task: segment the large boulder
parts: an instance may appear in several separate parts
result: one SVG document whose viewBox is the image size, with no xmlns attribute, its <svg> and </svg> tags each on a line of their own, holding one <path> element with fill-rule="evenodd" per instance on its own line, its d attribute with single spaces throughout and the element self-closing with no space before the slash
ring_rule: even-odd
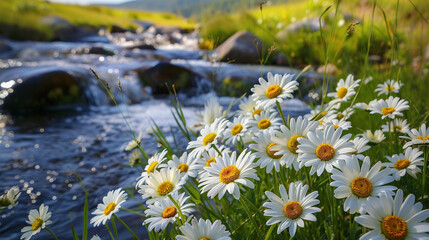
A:
<svg viewBox="0 0 429 240">
<path fill-rule="evenodd" d="M 294 33 L 301 32 L 301 31 L 308 32 L 315 32 L 320 31 L 320 26 L 319 19 L 317 18 L 310 18 L 312 19 L 298 21 L 287 26 L 283 29 L 278 32 L 276 36 L 278 38 L 281 40 L 286 40 L 288 36 Z M 323 19 L 322 20 L 322 28 L 323 28 L 327 27 Z"/>
<path fill-rule="evenodd" d="M 5 42 L 1 40 L 0 41 L 0 54 L 13 50 L 11 46 L 10 46 Z"/>
<path fill-rule="evenodd" d="M 184 67 L 179 66 L 166 62 L 158 62 L 155 66 L 148 68 L 145 67 L 135 70 L 138 74 L 139 78 L 144 86 L 150 86 L 152 89 L 154 94 L 169 94 L 168 89 L 166 85 L 170 87 L 174 84 L 176 90 L 180 90 L 195 87 L 198 80 L 200 80 L 201 76 Z"/>
<path fill-rule="evenodd" d="M 82 104 L 87 104 L 89 100 L 87 98 L 84 93 L 84 89 L 86 84 L 88 75 L 63 69 L 48 68 L 50 69 L 28 69 L 19 79 L 11 80 L 4 75 L 0 78 L 4 81 L 1 83 L 2 89 L 0 92 L 4 99 L 2 108 L 14 112 L 30 112 L 42 110 L 60 106 Z"/>
<path fill-rule="evenodd" d="M 56 16 L 44 16 L 39 20 L 40 24 L 45 26 L 48 27 L 53 30 L 54 35 L 52 40 L 63 41 L 71 41 L 89 36 L 93 35 L 96 33 L 95 32 L 81 27 L 77 27 L 71 24 L 71 23 L 64 19 Z"/>
<path fill-rule="evenodd" d="M 262 50 L 262 41 L 250 32 L 244 31 L 239 31 L 226 40 L 226 41 L 216 48 L 212 56 L 216 59 L 221 61 L 237 63 L 259 63 L 259 56 Z"/>
</svg>

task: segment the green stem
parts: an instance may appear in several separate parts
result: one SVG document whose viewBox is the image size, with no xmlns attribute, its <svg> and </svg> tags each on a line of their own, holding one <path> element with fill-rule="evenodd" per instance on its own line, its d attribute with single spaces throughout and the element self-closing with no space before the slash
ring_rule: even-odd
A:
<svg viewBox="0 0 429 240">
<path fill-rule="evenodd" d="M 211 147 L 212 147 L 217 151 L 220 156 L 222 156 L 222 155 L 221 151 L 217 148 L 215 144 L 212 144 Z"/>
<path fill-rule="evenodd" d="M 180 207 L 178 202 L 171 196 L 171 194 L 168 195 L 168 196 L 171 201 L 172 201 L 174 205 L 177 209 L 181 220 L 180 226 L 183 226 L 186 222 L 186 220 L 183 215 Z"/>
<path fill-rule="evenodd" d="M 426 195 L 425 194 L 426 184 L 426 178 L 427 168 L 429 152 L 428 148 L 429 148 L 428 146 L 425 146 L 424 153 L 424 162 L 422 178 L 422 196 Z"/>
<path fill-rule="evenodd" d="M 282 110 L 279 102 L 277 100 L 276 102 L 276 106 L 277 104 L 278 111 L 282 119 L 284 125 L 287 126 L 288 126 Z"/>
<path fill-rule="evenodd" d="M 117 219 L 133 236 L 135 240 L 136 239 L 139 240 L 138 236 L 132 231 L 126 223 L 115 214 L 113 214 L 113 217 Z"/>
<path fill-rule="evenodd" d="M 134 214 L 144 217 L 146 217 L 146 215 L 138 212 L 134 210 L 125 208 L 120 208 L 120 209 Z"/>
<path fill-rule="evenodd" d="M 55 240 L 58 240 L 57 236 L 48 228 L 46 227 L 44 228 L 53 236 Z"/>
<path fill-rule="evenodd" d="M 243 196 L 239 199 L 239 200 L 241 204 L 245 210 L 252 223 L 257 231 L 257 235 L 258 233 L 259 237 L 263 237 L 264 236 L 261 232 L 261 230 L 260 230 L 258 225 L 252 215 L 249 209 L 246 204 L 242 198 Z"/>
<path fill-rule="evenodd" d="M 108 229 L 108 232 L 112 240 L 115 240 L 115 238 L 114 238 L 109 226 L 108 227 L 108 223 L 106 223 L 106 226 L 105 224 L 107 231 Z"/>
</svg>

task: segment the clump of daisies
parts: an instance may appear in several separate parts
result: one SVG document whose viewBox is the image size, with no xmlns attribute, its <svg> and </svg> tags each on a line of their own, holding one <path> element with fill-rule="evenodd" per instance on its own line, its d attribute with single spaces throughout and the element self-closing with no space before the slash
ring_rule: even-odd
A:
<svg viewBox="0 0 429 240">
<path fill-rule="evenodd" d="M 390 80 L 378 86 L 378 99 L 373 99 L 367 103 L 355 103 L 359 92 L 371 83 L 357 79 L 351 74 L 338 82 L 334 91 L 327 94 L 329 101 L 316 107 L 309 113 L 303 116 L 285 116 L 281 103 L 293 98 L 299 84 L 294 74 L 269 74 L 252 88 L 252 94 L 242 99 L 236 111 L 224 110 L 215 97 L 211 97 L 206 104 L 197 127 L 188 127 L 183 119 L 179 127 L 182 132 L 191 129 L 192 135 L 183 133 L 187 144 L 164 144 L 150 157 L 143 153 L 144 144 L 140 135 L 127 144 L 126 150 L 138 149 L 141 153 L 132 153 L 131 167 L 137 168 L 135 188 L 127 188 L 127 193 L 120 188 L 110 191 L 97 206 L 90 221 L 94 228 L 104 224 L 109 232 L 117 233 L 116 226 L 124 226 L 134 238 L 138 238 L 135 230 L 119 217 L 124 211 L 137 214 L 141 220 L 133 221 L 132 225 L 146 228 L 150 239 L 206 240 L 249 239 L 288 239 L 292 237 L 299 239 L 355 238 L 368 239 L 428 239 L 429 224 L 424 222 L 429 216 L 429 210 L 422 210 L 427 202 L 427 166 L 429 146 L 429 130 L 424 123 L 420 126 L 414 126 L 406 117 L 410 104 L 399 95 L 402 83 Z M 22 238 L 28 239 L 50 224 L 48 208 L 42 204 L 39 210 L 32 210 Z M 0 197 L 1 206 L 14 206 L 19 195 L 19 188 L 13 188 Z M 138 201 L 133 209 L 122 208 L 129 197 Z M 369 121 L 356 121 L 356 114 Z M 403 200 L 404 190 L 409 196 Z M 414 203 L 417 198 L 424 203 Z M 163 137 L 160 130 L 156 136 Z M 358 228 L 357 223 L 366 228 Z"/>
</svg>

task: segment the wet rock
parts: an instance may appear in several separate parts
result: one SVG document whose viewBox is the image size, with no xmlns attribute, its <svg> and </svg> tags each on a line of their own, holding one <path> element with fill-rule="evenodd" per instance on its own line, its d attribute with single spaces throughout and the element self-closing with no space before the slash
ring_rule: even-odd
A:
<svg viewBox="0 0 429 240">
<path fill-rule="evenodd" d="M 246 93 L 247 96 L 251 94 L 252 93 L 250 89 L 257 83 L 257 78 L 250 76 L 231 76 L 224 78 L 221 84 L 216 84 L 215 89 L 220 96 L 223 96 L 238 97 L 245 93 Z"/>
<path fill-rule="evenodd" d="M 291 34 L 303 31 L 308 32 L 315 32 L 320 31 L 320 27 L 319 20 L 318 18 L 311 18 L 313 19 L 304 20 L 293 23 L 287 26 L 282 30 L 279 31 L 276 36 L 280 39 L 284 40 Z M 326 28 L 326 25 L 322 18 L 322 28 Z"/>
<path fill-rule="evenodd" d="M 132 30 L 124 28 L 120 26 L 116 25 L 112 25 L 110 29 L 110 33 L 119 33 L 132 32 Z"/>
<path fill-rule="evenodd" d="M 142 21 L 137 20 L 133 22 L 137 24 L 142 27 L 143 27 L 144 30 L 146 30 L 155 25 L 151 24 L 153 23 Z"/>
<path fill-rule="evenodd" d="M 40 24 L 41 24 L 52 29 L 54 34 L 54 35 L 52 40 L 61 41 L 70 41 L 96 34 L 94 32 L 89 30 L 90 29 L 85 29 L 81 27 L 77 27 L 71 24 L 71 23 L 64 19 L 56 16 L 44 16 L 44 17 L 40 19 Z"/>
<path fill-rule="evenodd" d="M 201 76 L 184 67 L 179 66 L 166 62 L 160 62 L 153 67 L 147 68 L 142 68 L 135 70 L 138 74 L 140 80 L 144 86 L 150 86 L 152 89 L 154 94 L 168 94 L 168 90 L 166 84 L 170 87 L 173 83 L 177 91 L 184 89 L 195 87 L 198 80 L 201 79 Z"/>
<path fill-rule="evenodd" d="M 289 60 L 286 57 L 283 53 L 281 53 L 277 54 L 274 58 L 273 61 L 275 65 L 285 66 L 289 66 L 290 64 Z"/>
<path fill-rule="evenodd" d="M 239 31 L 229 38 L 223 43 L 214 50 L 213 56 L 215 59 L 228 62 L 231 61 L 234 63 L 259 63 L 259 58 L 258 51 L 261 52 L 262 50 L 262 41 L 250 32 L 244 31 Z"/>
<path fill-rule="evenodd" d="M 151 50 L 156 50 L 156 49 L 153 45 L 144 43 L 137 43 L 137 44 L 126 47 L 125 49 L 130 50 L 134 49 Z"/>
<path fill-rule="evenodd" d="M 0 54 L 7 52 L 12 50 L 12 47 L 10 46 L 5 42 L 0 40 Z"/>
<path fill-rule="evenodd" d="M 63 69 L 57 69 L 52 68 L 41 70 L 42 69 L 30 70 L 9 88 L 8 89 L 2 88 L 0 94 L 4 99 L 3 108 L 12 112 L 31 112 L 68 105 L 87 104 L 89 100 L 85 97 L 84 90 L 87 80 L 84 74 Z"/>
<path fill-rule="evenodd" d="M 147 31 L 150 32 L 157 34 L 166 35 L 170 35 L 174 33 L 184 33 L 188 32 L 181 28 L 172 26 L 150 26 Z"/>
<path fill-rule="evenodd" d="M 328 64 L 326 68 L 326 73 L 329 75 L 333 76 L 337 75 L 338 71 L 338 69 L 334 64 L 328 63 Z M 323 74 L 325 70 L 325 66 L 324 65 L 317 67 L 317 73 L 322 74 Z"/>
<path fill-rule="evenodd" d="M 112 56 L 116 54 L 112 51 L 103 47 L 99 47 L 93 46 L 89 48 L 88 51 L 89 54 L 97 54 L 99 55 Z"/>
</svg>

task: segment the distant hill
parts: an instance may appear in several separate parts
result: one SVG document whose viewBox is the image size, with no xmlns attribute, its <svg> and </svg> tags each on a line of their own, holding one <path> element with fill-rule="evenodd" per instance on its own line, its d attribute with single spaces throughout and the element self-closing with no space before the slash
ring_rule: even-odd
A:
<svg viewBox="0 0 429 240">
<path fill-rule="evenodd" d="M 124 8 L 140 10 L 153 11 L 166 11 L 171 12 L 187 17 L 194 16 L 198 18 L 209 15 L 219 12 L 232 12 L 245 9 L 254 8 L 258 5 L 259 2 L 264 2 L 264 0 L 156 0 L 158 1 L 150 0 L 135 0 L 127 2 L 121 4 L 109 5 L 108 6 L 116 8 Z M 270 3 L 283 3 L 291 0 L 271 0 Z"/>
</svg>

